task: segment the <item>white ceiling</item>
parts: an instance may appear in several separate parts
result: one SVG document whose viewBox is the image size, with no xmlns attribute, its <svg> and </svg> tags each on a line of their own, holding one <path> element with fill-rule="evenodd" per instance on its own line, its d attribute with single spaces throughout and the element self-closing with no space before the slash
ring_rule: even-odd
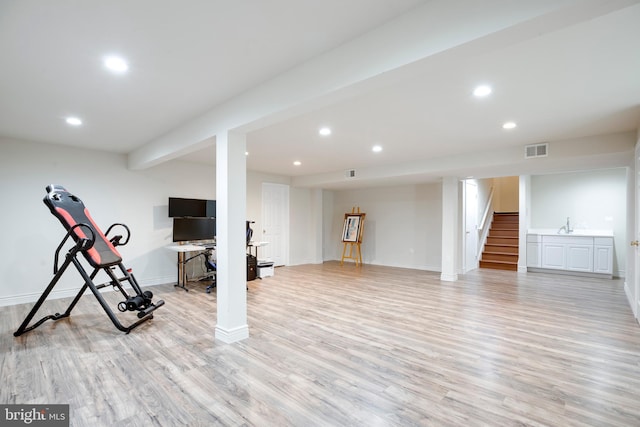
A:
<svg viewBox="0 0 640 427">
<path fill-rule="evenodd" d="M 236 0 L 191 0 L 187 2 L 151 0 L 92 2 L 77 0 L 1 0 L 0 5 L 0 136 L 125 153 L 142 150 L 211 110 L 227 104 L 278 77 L 360 39 L 373 55 L 378 50 L 387 56 L 394 36 L 411 37 L 402 33 L 401 20 L 427 13 L 432 22 L 457 19 L 456 7 L 478 17 L 482 14 L 469 10 L 472 1 L 366 0 Z M 481 2 L 504 22 L 512 22 L 480 37 L 461 38 L 475 29 L 472 18 L 465 27 L 444 26 L 430 41 L 446 47 L 377 75 L 351 79 L 355 83 L 310 100 L 300 99 L 295 108 L 283 108 L 283 114 L 247 123 L 247 169 L 296 177 L 317 176 L 353 168 L 371 170 L 469 153 L 490 151 L 536 143 L 636 130 L 640 122 L 640 6 L 637 1 L 491 1 Z M 113 76 L 102 67 L 102 57 L 113 52 L 125 56 L 131 64 L 128 74 Z M 189 161 L 215 163 L 215 148 L 204 142 L 205 148 L 180 157 Z M 470 93 L 478 83 L 490 83 L 495 91 L 485 99 L 475 99 Z M 333 66 L 356 74 L 359 59 L 356 55 Z M 82 117 L 84 125 L 70 129 L 62 120 L 70 114 Z M 318 127 L 328 124 L 334 132 L 329 138 L 317 135 Z M 500 126 L 509 119 L 518 122 L 518 128 L 506 132 Z M 374 143 L 384 147 L 380 154 L 370 151 Z M 500 8 L 509 3 L 511 16 Z M 413 179 L 425 179 L 424 175 L 416 174 Z"/>
</svg>

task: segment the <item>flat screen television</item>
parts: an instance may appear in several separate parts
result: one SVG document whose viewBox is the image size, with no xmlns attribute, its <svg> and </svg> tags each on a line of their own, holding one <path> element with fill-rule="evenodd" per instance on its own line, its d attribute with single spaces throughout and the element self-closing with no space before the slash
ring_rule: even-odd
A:
<svg viewBox="0 0 640 427">
<path fill-rule="evenodd" d="M 215 238 L 216 234 L 216 222 L 215 218 L 173 218 L 173 241 L 175 242 L 186 241 L 211 240 Z"/>
<path fill-rule="evenodd" d="M 216 200 L 197 199 L 169 197 L 168 202 L 168 216 L 173 218 L 180 217 L 216 217 Z"/>
</svg>

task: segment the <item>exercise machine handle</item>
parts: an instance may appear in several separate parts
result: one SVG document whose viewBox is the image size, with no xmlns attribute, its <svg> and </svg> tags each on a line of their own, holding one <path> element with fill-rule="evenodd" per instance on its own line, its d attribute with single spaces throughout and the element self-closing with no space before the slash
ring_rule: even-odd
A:
<svg viewBox="0 0 640 427">
<path fill-rule="evenodd" d="M 123 227 L 126 231 L 126 238 L 124 242 L 122 243 L 119 241 L 122 239 L 122 235 L 117 235 L 110 239 L 110 241 L 113 245 L 114 247 L 117 246 L 123 246 L 127 244 L 129 242 L 131 235 L 130 229 L 125 224 L 121 223 L 113 223 L 107 230 L 104 236 L 108 236 L 111 231 L 115 226 L 119 226 Z"/>
<path fill-rule="evenodd" d="M 153 304 L 152 304 L 148 307 L 138 312 L 137 317 L 141 319 L 147 315 L 163 305 L 165 304 L 164 300 L 160 300 Z"/>
<path fill-rule="evenodd" d="M 68 251 L 72 255 L 82 250 L 88 250 L 92 248 L 95 242 L 96 237 L 95 233 L 91 227 L 83 223 L 79 223 L 72 226 L 68 231 L 57 248 L 54 257 L 54 275 L 57 274 L 59 266 L 58 267 L 59 253 L 60 251 L 65 244 L 67 240 L 72 234 L 77 237 L 75 245 Z M 79 237 L 74 231 L 75 229 L 81 227 L 82 227 L 90 232 L 91 238 Z"/>
</svg>

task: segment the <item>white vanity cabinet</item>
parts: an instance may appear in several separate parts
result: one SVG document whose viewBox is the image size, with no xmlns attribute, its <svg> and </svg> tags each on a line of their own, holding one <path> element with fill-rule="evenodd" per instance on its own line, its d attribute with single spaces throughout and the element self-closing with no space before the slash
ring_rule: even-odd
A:
<svg viewBox="0 0 640 427">
<path fill-rule="evenodd" d="M 594 272 L 599 273 L 612 275 L 613 271 L 613 237 L 594 237 Z"/>
<path fill-rule="evenodd" d="M 527 267 L 533 269 L 558 270 L 564 272 L 593 273 L 612 277 L 613 271 L 613 237 L 605 235 L 589 235 L 585 232 L 581 232 L 580 235 L 551 233 L 531 233 L 527 234 Z M 597 234 L 607 234 L 601 232 Z"/>
<path fill-rule="evenodd" d="M 542 240 L 542 236 L 538 234 L 528 234 L 527 237 L 527 250 L 526 248 L 527 267 L 541 267 L 541 260 L 542 258 L 541 253 L 542 245 L 541 247 Z"/>
</svg>

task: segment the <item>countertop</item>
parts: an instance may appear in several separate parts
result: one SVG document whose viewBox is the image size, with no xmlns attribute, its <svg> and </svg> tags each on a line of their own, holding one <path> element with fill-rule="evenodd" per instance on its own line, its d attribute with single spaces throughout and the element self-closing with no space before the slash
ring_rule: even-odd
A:
<svg viewBox="0 0 640 427">
<path fill-rule="evenodd" d="M 612 230 L 585 229 L 574 229 L 571 233 L 567 233 L 563 230 L 559 232 L 559 229 L 529 229 L 526 234 L 539 235 L 568 236 L 568 237 L 572 236 L 597 237 L 613 237 L 614 235 Z"/>
</svg>

